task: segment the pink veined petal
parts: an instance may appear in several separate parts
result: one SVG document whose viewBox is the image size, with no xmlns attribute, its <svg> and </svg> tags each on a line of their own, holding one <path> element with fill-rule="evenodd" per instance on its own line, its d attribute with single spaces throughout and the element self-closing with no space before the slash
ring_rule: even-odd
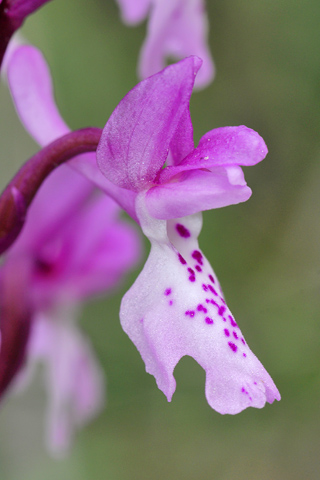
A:
<svg viewBox="0 0 320 480">
<path fill-rule="evenodd" d="M 194 150 L 193 133 L 193 128 L 189 108 L 189 104 L 185 110 L 181 117 L 180 121 L 178 125 L 175 133 L 170 144 L 170 151 L 172 158 L 172 163 L 167 161 L 167 165 L 178 165 L 188 154 Z"/>
<path fill-rule="evenodd" d="M 195 83 L 196 87 L 202 88 L 212 81 L 214 74 L 214 67 L 212 58 L 207 45 L 207 38 L 208 24 L 203 0 L 155 0 L 150 16 L 148 27 L 148 33 L 144 44 L 141 51 L 139 63 L 139 73 L 141 78 L 146 78 L 156 73 L 165 67 L 165 62 L 167 57 L 172 57 L 180 59 L 190 55 L 196 55 L 202 59 L 204 63 Z"/>
<path fill-rule="evenodd" d="M 152 0 L 117 0 L 121 10 L 123 22 L 127 24 L 132 25 L 136 24 L 142 21 L 146 16 L 150 7 Z"/>
<path fill-rule="evenodd" d="M 170 144 L 182 117 L 185 113 L 188 106 L 196 73 L 200 67 L 202 61 L 196 57 L 190 57 L 178 63 L 171 65 L 159 73 L 141 82 L 132 90 L 128 93 L 116 108 L 105 126 L 97 151 L 97 159 L 99 167 L 106 178 L 116 185 L 136 192 L 145 189 L 148 184 L 152 182 L 163 165 L 167 157 Z"/>
<path fill-rule="evenodd" d="M 197 169 L 212 169 L 213 167 L 237 165 L 250 166 L 257 164 L 264 159 L 268 152 L 267 146 L 261 136 L 253 130 L 243 125 L 235 127 L 221 127 L 208 132 L 201 138 L 198 146 L 191 152 L 176 166 L 170 166 L 162 170 L 159 179 L 159 183 L 165 183 L 181 172 Z"/>
<path fill-rule="evenodd" d="M 28 45 L 23 45 L 16 49 L 9 60 L 7 67 L 7 74 L 10 90 L 19 116 L 26 129 L 40 145 L 45 145 L 59 137 L 69 132 L 70 130 L 61 117 L 54 100 L 52 83 L 49 69 L 40 51 L 33 47 Z"/>
<path fill-rule="evenodd" d="M 251 190 L 247 185 L 240 167 L 235 166 L 233 167 L 218 167 L 214 168 L 210 171 L 194 170 L 181 173 L 176 180 L 149 189 L 146 195 L 146 205 L 150 215 L 159 219 L 168 219 L 182 217 L 203 211 L 226 206 L 243 202 L 249 199 L 251 195 Z"/>
<path fill-rule="evenodd" d="M 206 371 L 206 397 L 211 407 L 221 413 L 235 414 L 250 406 L 262 408 L 266 401 L 270 403 L 280 398 L 279 392 L 265 369 L 249 348 L 235 320 L 226 304 L 216 277 L 211 267 L 199 248 L 197 238 L 202 226 L 202 218 L 200 214 L 167 222 L 156 220 L 149 216 L 145 208 L 143 194 L 137 198 L 137 211 L 144 232 L 151 241 L 151 252 L 143 270 L 134 284 L 123 298 L 120 314 L 122 326 L 138 349 L 146 365 L 147 372 L 155 376 L 158 386 L 170 401 L 176 385 L 173 373 L 175 366 L 183 356 L 188 355 L 194 358 Z"/>
<path fill-rule="evenodd" d="M 46 383 L 48 394 L 47 421 L 47 445 L 50 452 L 55 456 L 61 456 L 65 454 L 68 448 L 75 429 L 83 425 L 100 411 L 104 400 L 104 393 L 103 376 L 94 358 L 90 345 L 73 323 L 72 312 L 63 308 L 58 312 L 47 312 L 35 319 L 33 337 L 30 343 L 29 362 L 42 362 L 45 367 Z"/>
</svg>

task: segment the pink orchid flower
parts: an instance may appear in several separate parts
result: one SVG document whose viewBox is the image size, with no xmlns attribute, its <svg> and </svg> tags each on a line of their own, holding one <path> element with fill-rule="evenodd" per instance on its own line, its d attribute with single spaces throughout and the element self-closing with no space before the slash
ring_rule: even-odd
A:
<svg viewBox="0 0 320 480">
<path fill-rule="evenodd" d="M 220 413 L 236 413 L 250 406 L 261 408 L 265 403 L 280 399 L 280 395 L 270 376 L 249 348 L 235 320 L 227 306 L 218 281 L 210 265 L 199 248 L 197 239 L 202 225 L 201 211 L 246 201 L 252 193 L 246 183 L 240 165 L 249 166 L 261 161 L 267 153 L 265 143 L 257 133 L 246 127 L 226 127 L 210 131 L 201 139 L 196 149 L 193 143 L 193 132 L 189 109 L 189 102 L 196 74 L 202 62 L 197 57 L 190 57 L 141 82 L 122 100 L 106 124 L 97 153 L 98 163 L 105 177 L 98 172 L 95 163 L 85 155 L 68 163 L 86 175 L 120 204 L 133 218 L 137 219 L 152 245 L 150 255 L 142 272 L 123 300 L 120 314 L 122 326 L 139 350 L 149 373 L 154 375 L 159 387 L 170 401 L 175 388 L 173 369 L 183 355 L 193 356 L 206 372 L 206 394 L 209 404 Z M 8 76 L 19 114 L 26 127 L 31 130 L 34 116 L 28 106 L 28 99 L 33 97 L 33 105 L 40 104 L 45 110 L 53 108 L 52 90 L 39 84 L 49 84 L 47 67 L 36 51 L 27 47 L 20 51 L 25 60 L 23 68 L 19 69 L 17 56 L 16 64 L 19 74 Z M 37 73 L 32 78 L 33 67 Z M 26 80 L 19 83 L 21 76 Z"/>
<path fill-rule="evenodd" d="M 191 55 L 198 55 L 204 63 L 196 81 L 196 87 L 203 88 L 211 82 L 214 76 L 214 64 L 207 44 L 208 24 L 203 0 L 118 0 L 121 9 L 124 22 L 128 24 L 135 24 L 143 20 L 150 11 L 147 36 L 141 51 L 138 69 L 140 77 L 144 79 L 162 70 L 165 66 L 166 58 L 171 57 L 178 59 Z"/>
<path fill-rule="evenodd" d="M 32 311 L 32 327 L 27 349 L 27 365 L 21 372 L 19 383 L 26 384 L 21 379 L 29 379 L 35 363 L 42 362 L 45 367 L 48 396 L 47 427 L 47 446 L 53 455 L 62 455 L 69 446 L 74 429 L 81 426 L 98 413 L 103 403 L 104 393 L 103 376 L 88 341 L 77 326 L 76 319 L 80 304 L 88 298 L 104 293 L 117 286 L 125 274 L 137 261 L 140 250 L 137 234 L 131 226 L 119 219 L 120 209 L 113 200 L 96 189 L 91 182 L 67 166 L 61 166 L 48 177 L 39 190 L 28 212 L 27 221 L 17 241 L 7 253 L 0 272 L 0 277 L 9 272 L 19 272 L 24 264 L 27 272 L 24 286 Z M 37 65 L 43 61 L 37 51 L 30 49 L 34 56 L 25 56 L 25 52 L 30 52 L 26 45 L 12 52 L 6 62 L 6 71 L 10 88 L 19 110 L 19 99 L 23 97 L 27 129 L 39 144 L 43 146 L 70 131 L 53 103 L 43 101 L 47 95 L 52 99 L 51 84 L 47 77 L 37 77 Z M 84 154 L 87 163 L 95 162 L 95 154 Z M 12 303 L 19 300 L 12 297 Z"/>
<path fill-rule="evenodd" d="M 259 408 L 281 398 L 274 382 L 248 346 L 240 329 L 228 307 L 216 276 L 199 247 L 198 240 L 202 225 L 201 211 L 246 201 L 252 193 L 246 183 L 240 165 L 249 166 L 260 162 L 268 152 L 264 141 L 256 132 L 244 126 L 219 128 L 204 135 L 195 149 L 193 142 L 193 133 L 189 110 L 189 102 L 196 74 L 202 64 L 198 57 L 190 57 L 139 83 L 120 103 L 105 126 L 97 151 L 98 165 L 106 178 L 120 188 L 135 192 L 135 212 L 144 233 L 151 241 L 151 251 L 142 272 L 122 300 L 120 316 L 122 326 L 138 349 L 146 365 L 146 371 L 155 376 L 158 386 L 170 401 L 176 386 L 173 371 L 180 358 L 189 354 L 206 370 L 206 397 L 211 407 L 221 413 L 235 414 L 250 406 Z"/>
</svg>

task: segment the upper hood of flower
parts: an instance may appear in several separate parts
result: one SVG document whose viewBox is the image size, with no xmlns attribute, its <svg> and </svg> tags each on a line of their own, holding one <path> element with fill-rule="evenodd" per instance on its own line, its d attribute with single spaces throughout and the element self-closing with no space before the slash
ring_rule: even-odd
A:
<svg viewBox="0 0 320 480">
<path fill-rule="evenodd" d="M 247 200 L 252 192 L 246 185 L 240 165 L 248 166 L 256 164 L 264 158 L 267 153 L 267 148 L 262 138 L 253 130 L 244 126 L 220 128 L 210 131 L 202 137 L 197 148 L 194 148 L 192 126 L 189 109 L 189 104 L 195 77 L 201 65 L 200 59 L 192 56 L 166 68 L 161 72 L 141 82 L 124 97 L 109 119 L 103 131 L 97 151 L 97 162 L 105 177 L 119 187 L 136 192 L 148 190 L 146 201 L 150 213 L 157 218 L 168 219 L 192 214 L 200 211 L 232 204 Z M 170 153 L 170 165 L 164 166 Z"/>
</svg>

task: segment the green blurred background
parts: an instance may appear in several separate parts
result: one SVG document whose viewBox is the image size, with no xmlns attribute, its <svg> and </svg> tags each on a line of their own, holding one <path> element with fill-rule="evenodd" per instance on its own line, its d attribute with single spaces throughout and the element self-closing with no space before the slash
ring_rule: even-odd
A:
<svg viewBox="0 0 320 480">
<path fill-rule="evenodd" d="M 210 24 L 210 42 L 217 69 L 216 79 L 209 88 L 193 95 L 191 107 L 196 142 L 206 131 L 219 126 L 244 124 L 258 131 L 265 138 L 270 153 L 264 162 L 244 172 L 254 195 L 247 203 L 205 213 L 201 245 L 219 277 L 229 304 L 250 346 L 274 379 L 282 395 L 282 400 L 261 410 L 249 409 L 236 416 L 221 416 L 207 405 L 204 394 L 204 372 L 191 358 L 184 358 L 176 368 L 177 390 L 170 404 L 157 388 L 154 379 L 145 372 L 140 356 L 120 327 L 118 313 L 121 297 L 133 281 L 138 270 L 128 278 L 116 295 L 87 305 L 80 322 L 91 339 L 108 380 L 107 407 L 99 417 L 77 435 L 70 456 L 57 462 L 48 456 L 43 446 L 45 394 L 40 376 L 22 397 L 6 397 L 0 413 L 0 480 L 73 480 L 96 479 L 125 480 L 192 479 L 241 480 L 320 479 L 320 370 L 320 296 L 319 211 L 320 189 L 320 95 L 320 4 L 318 0 L 295 2 L 288 0 L 230 0 L 226 2 L 206 0 Z M 128 29 L 121 22 L 117 6 L 113 0 L 54 0 L 28 19 L 22 31 L 25 36 L 44 51 L 52 70 L 59 107 L 70 127 L 103 126 L 120 99 L 137 83 L 136 66 L 139 49 L 144 38 L 146 25 Z M 1 136 L 1 188 L 21 164 L 38 148 L 19 125 L 5 86 L 1 86 L 0 128 Z"/>
</svg>

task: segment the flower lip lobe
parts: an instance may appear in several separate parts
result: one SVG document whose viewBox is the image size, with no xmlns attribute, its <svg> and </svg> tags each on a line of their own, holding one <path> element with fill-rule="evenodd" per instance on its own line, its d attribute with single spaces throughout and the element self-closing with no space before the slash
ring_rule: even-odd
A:
<svg viewBox="0 0 320 480">
<path fill-rule="evenodd" d="M 218 282 L 208 262 L 199 248 L 197 238 L 201 228 L 201 214 L 170 220 L 158 220 L 149 215 L 147 203 L 147 193 L 140 193 L 137 198 L 137 214 L 141 225 L 151 242 L 151 251 L 145 266 L 135 283 L 123 298 L 120 315 L 122 327 L 137 347 L 146 365 L 147 372 L 155 376 L 158 386 L 170 401 L 175 389 L 174 368 L 181 358 L 186 355 L 193 357 L 206 371 L 206 397 L 211 407 L 221 413 L 235 414 L 250 406 L 261 408 L 267 401 L 271 403 L 281 397 L 271 378 L 246 344 L 225 302 Z M 174 293 L 174 308 L 164 298 L 169 287 Z M 177 223 L 183 225 L 190 233 L 190 237 L 181 236 L 176 227 Z M 195 269 L 195 263 L 201 262 L 201 273 Z M 139 320 L 142 316 L 145 320 L 142 329 Z M 243 385 L 248 395 L 244 395 L 241 389 Z"/>
</svg>

